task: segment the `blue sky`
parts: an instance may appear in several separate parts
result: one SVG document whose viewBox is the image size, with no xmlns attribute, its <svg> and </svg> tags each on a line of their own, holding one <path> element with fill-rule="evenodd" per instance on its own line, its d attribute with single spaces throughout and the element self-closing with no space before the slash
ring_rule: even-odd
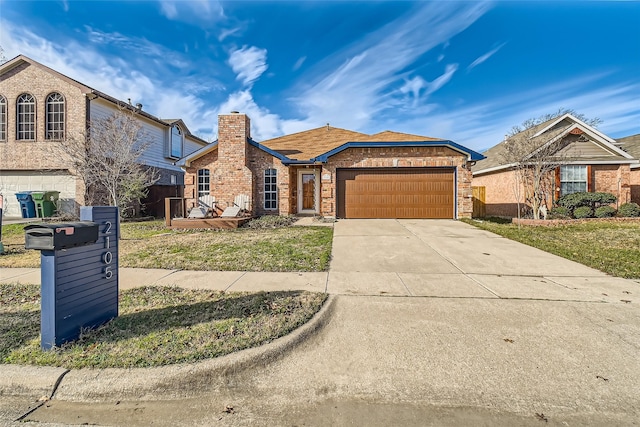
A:
<svg viewBox="0 0 640 427">
<path fill-rule="evenodd" d="M 194 0 L 122 1 L 52 0 L 48 1 L 0 0 L 0 43 L 8 60 L 21 53 L 88 85 L 123 100 L 142 103 L 146 111 L 162 118 L 182 118 L 193 133 L 209 140 L 215 138 L 217 115 L 235 110 L 247 113 L 252 121 L 252 135 L 257 141 L 326 125 L 369 133 L 392 130 L 450 139 L 477 151 L 496 145 L 511 128 L 526 119 L 569 107 L 590 117 L 601 117 L 600 130 L 614 138 L 640 133 L 640 2 L 622 1 L 481 2 L 339 1 L 216 1 Z"/>
</svg>

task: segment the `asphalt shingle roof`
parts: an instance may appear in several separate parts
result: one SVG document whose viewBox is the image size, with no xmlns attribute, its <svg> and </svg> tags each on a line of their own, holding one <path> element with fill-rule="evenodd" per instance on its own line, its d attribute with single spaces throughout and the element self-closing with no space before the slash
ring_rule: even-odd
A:
<svg viewBox="0 0 640 427">
<path fill-rule="evenodd" d="M 322 127 L 280 137 L 260 142 L 260 144 L 285 156 L 291 159 L 298 160 L 310 160 L 330 151 L 348 142 L 357 142 L 361 141 L 372 142 L 398 142 L 398 143 L 410 141 L 440 141 L 436 138 L 389 131 L 381 132 L 373 135 L 369 135 L 362 133 L 329 126 Z"/>
</svg>

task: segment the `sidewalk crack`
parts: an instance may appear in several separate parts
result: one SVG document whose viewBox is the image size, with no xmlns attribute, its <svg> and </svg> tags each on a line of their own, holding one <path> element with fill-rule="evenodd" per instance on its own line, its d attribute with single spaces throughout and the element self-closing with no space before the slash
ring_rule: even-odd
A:
<svg viewBox="0 0 640 427">
<path fill-rule="evenodd" d="M 48 398 L 29 410 L 18 418 L 13 421 L 18 422 L 23 420 L 38 409 L 42 407 L 45 403 L 53 398 L 63 379 L 63 378 L 71 371 L 67 369 L 58 377 Z"/>
</svg>

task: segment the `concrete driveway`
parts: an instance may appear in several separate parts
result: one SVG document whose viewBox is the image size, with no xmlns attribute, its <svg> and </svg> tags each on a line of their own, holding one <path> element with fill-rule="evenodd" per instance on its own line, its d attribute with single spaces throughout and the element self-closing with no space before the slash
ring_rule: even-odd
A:
<svg viewBox="0 0 640 427">
<path fill-rule="evenodd" d="M 347 295 L 374 295 L 528 299 L 618 302 L 622 300 L 640 302 L 639 295 L 627 292 L 634 282 L 608 276 L 602 272 L 457 221 L 431 220 L 341 220 L 335 224 L 332 259 L 327 286 L 328 293 Z"/>
</svg>

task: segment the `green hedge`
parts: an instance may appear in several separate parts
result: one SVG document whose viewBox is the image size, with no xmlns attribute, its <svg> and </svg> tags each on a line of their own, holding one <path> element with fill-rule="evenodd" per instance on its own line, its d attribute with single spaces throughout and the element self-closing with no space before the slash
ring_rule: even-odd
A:
<svg viewBox="0 0 640 427">
<path fill-rule="evenodd" d="M 625 217 L 639 217 L 640 215 L 640 206 L 636 203 L 630 202 L 632 203 L 625 203 L 620 206 L 618 210 L 618 216 Z"/>
<path fill-rule="evenodd" d="M 607 218 L 615 216 L 616 212 L 616 209 L 612 207 L 607 205 L 608 206 L 601 206 L 595 209 L 595 217 L 600 218 Z"/>
</svg>

